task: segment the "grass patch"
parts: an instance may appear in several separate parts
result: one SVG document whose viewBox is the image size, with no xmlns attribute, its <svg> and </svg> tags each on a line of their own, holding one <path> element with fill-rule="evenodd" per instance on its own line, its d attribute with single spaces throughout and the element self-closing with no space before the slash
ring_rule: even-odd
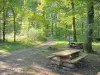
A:
<svg viewBox="0 0 100 75">
<path fill-rule="evenodd" d="M 61 41 L 56 41 L 56 43 L 53 47 L 52 45 L 52 49 L 55 49 L 62 48 L 68 45 L 68 42 L 63 40 L 62 41 L 60 40 Z"/>
<path fill-rule="evenodd" d="M 93 42 L 93 46 L 92 44 L 93 48 L 93 50 L 97 52 L 96 53 L 100 54 L 100 42 L 96 43 L 98 42 Z"/>
<path fill-rule="evenodd" d="M 63 47 L 69 44 L 68 43 L 67 41 L 56 41 L 56 45 L 54 46 L 59 47 Z"/>
<path fill-rule="evenodd" d="M 93 42 L 94 47 L 95 46 L 99 46 L 100 48 L 100 42 L 96 43 L 98 42 Z"/>
<path fill-rule="evenodd" d="M 19 42 L 15 42 L 7 41 L 3 43 L 2 41 L 0 44 L 0 51 L 5 51 L 3 52 L 10 51 L 26 48 L 31 47 L 36 45 L 39 44 L 38 42 L 32 43 Z"/>
</svg>

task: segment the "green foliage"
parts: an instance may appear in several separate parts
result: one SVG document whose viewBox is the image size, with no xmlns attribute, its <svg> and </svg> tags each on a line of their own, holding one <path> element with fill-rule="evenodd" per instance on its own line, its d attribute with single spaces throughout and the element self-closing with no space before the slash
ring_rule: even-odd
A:
<svg viewBox="0 0 100 75">
<path fill-rule="evenodd" d="M 61 48 L 63 48 L 68 46 L 68 42 L 66 40 L 61 40 L 59 39 L 59 40 L 56 40 L 56 44 L 52 46 L 51 48 L 53 48 L 54 50 L 57 50 Z M 60 40 L 60 41 L 59 41 Z"/>
<path fill-rule="evenodd" d="M 11 42 L 7 41 L 4 43 L 0 43 L 0 52 L 4 52 L 8 51 L 17 50 L 19 49 L 31 47 L 36 45 L 39 44 L 35 42 L 34 44 L 30 43 L 20 42 Z"/>
<path fill-rule="evenodd" d="M 4 0 L 4 11 L 3 8 L 3 0 L 0 0 L 0 31 L 0 38 L 2 41 L 2 36 L 4 16 L 3 15 L 5 9 L 5 23 L 6 21 L 5 29 L 6 39 L 9 40 L 10 40 L 10 38 L 8 38 L 8 34 L 11 38 L 14 38 L 14 33 L 16 36 L 17 41 L 21 38 L 18 38 L 24 36 L 25 41 L 32 42 L 39 40 L 46 41 L 48 37 L 52 37 L 59 38 L 68 39 L 68 37 L 74 35 L 72 34 L 73 30 L 73 26 L 72 28 L 73 20 L 72 22 L 73 14 L 75 17 L 75 22 L 76 30 L 77 40 L 80 42 L 84 42 L 86 37 L 87 21 L 87 10 L 91 3 L 92 1 L 94 5 L 94 9 L 95 13 L 94 16 L 95 16 L 94 20 L 94 24 L 93 29 L 94 29 L 93 38 L 100 37 L 100 31 L 99 33 L 100 27 L 100 18 L 99 20 L 100 14 L 99 12 L 100 8 L 100 4 L 99 6 L 100 1 L 98 0 L 8 0 Z M 72 1 L 73 1 L 74 5 L 74 9 L 72 9 L 72 4 L 71 6 Z M 14 16 L 15 18 L 15 24 L 14 23 Z M 15 30 L 14 27 L 14 25 L 15 26 Z M 15 33 L 14 32 L 16 32 L 16 35 Z"/>
<path fill-rule="evenodd" d="M 31 28 L 28 33 L 28 41 L 33 42 L 36 40 L 45 41 L 46 41 L 46 38 L 42 29 L 37 29 Z"/>
</svg>

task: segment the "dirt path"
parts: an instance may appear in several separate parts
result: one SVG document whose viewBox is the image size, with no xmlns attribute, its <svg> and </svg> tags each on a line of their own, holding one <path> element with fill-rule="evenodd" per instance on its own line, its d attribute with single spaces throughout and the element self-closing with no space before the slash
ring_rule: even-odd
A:
<svg viewBox="0 0 100 75">
<path fill-rule="evenodd" d="M 45 51 L 43 50 L 48 46 L 53 45 L 56 43 L 52 41 L 51 42 L 47 42 L 33 48 L 29 48 L 21 50 L 16 51 L 18 50 L 15 51 L 3 54 L 0 54 L 0 75 L 9 75 L 7 74 L 12 75 L 17 75 L 15 74 L 21 75 L 25 74 L 26 75 L 32 75 L 29 73 L 26 72 L 28 71 L 24 72 L 23 73 L 24 67 L 26 70 L 26 67 L 31 67 L 29 66 L 33 65 L 31 66 L 36 65 L 34 66 L 38 65 L 38 66 L 40 65 L 36 62 L 42 58 L 39 57 L 38 59 L 39 53 L 43 52 L 41 51 Z"/>
<path fill-rule="evenodd" d="M 20 50 L 13 51 L 8 53 L 3 53 L 5 54 L 0 53 L 0 75 L 64 75 L 64 74 L 54 70 L 54 66 L 53 68 L 49 68 L 48 65 L 48 59 L 46 57 L 53 52 L 54 52 L 53 50 L 49 51 L 51 50 L 48 50 L 48 47 L 52 45 L 55 45 L 55 42 L 54 41 L 50 41 L 48 42 L 47 42 L 33 48 L 29 48 Z M 100 58 L 96 55 L 89 55 L 87 58 L 88 62 L 89 60 L 89 65 L 91 65 L 87 67 L 86 65 L 84 68 L 77 69 L 79 70 L 73 72 L 71 71 L 66 71 L 66 74 L 65 75 L 94 75 L 97 73 L 93 73 L 97 71 L 98 72 L 100 68 L 99 65 L 100 67 L 99 63 L 100 65 L 100 60 L 99 60 Z M 99 59 L 94 59 L 97 58 Z M 92 68 L 91 66 L 92 64 Z"/>
</svg>

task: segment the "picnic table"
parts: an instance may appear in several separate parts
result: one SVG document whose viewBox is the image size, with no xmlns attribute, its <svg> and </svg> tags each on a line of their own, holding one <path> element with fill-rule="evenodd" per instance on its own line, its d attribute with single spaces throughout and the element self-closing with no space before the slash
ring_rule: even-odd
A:
<svg viewBox="0 0 100 75">
<path fill-rule="evenodd" d="M 79 42 L 72 42 L 68 45 L 72 48 L 81 49 L 83 49 L 83 44 L 85 43 Z"/>
<path fill-rule="evenodd" d="M 100 38 L 99 37 L 95 39 L 98 41 L 100 41 Z"/>
<path fill-rule="evenodd" d="M 54 61 L 52 62 L 60 66 L 68 66 L 69 64 L 73 67 L 74 67 L 76 63 L 77 63 L 85 57 L 88 55 L 86 53 L 82 53 L 81 50 L 65 50 L 63 51 L 62 51 L 54 53 L 50 56 L 48 58 L 52 60 L 50 61 Z"/>
</svg>

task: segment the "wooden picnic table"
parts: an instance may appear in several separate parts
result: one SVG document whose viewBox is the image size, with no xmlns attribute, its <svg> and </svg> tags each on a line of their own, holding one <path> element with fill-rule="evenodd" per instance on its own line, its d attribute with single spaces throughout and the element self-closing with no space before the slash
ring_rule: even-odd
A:
<svg viewBox="0 0 100 75">
<path fill-rule="evenodd" d="M 83 47 L 84 43 L 80 42 L 72 42 L 70 44 L 69 42 L 69 46 L 72 48 L 81 49 L 83 49 Z"/>
<path fill-rule="evenodd" d="M 52 54 L 52 56 L 50 56 L 50 60 L 51 59 L 55 61 L 58 61 L 59 63 L 59 65 L 63 65 L 65 63 L 75 64 L 81 60 L 86 56 L 88 55 L 86 53 L 80 54 L 81 52 L 81 50 L 74 50 L 68 49 L 70 50 L 66 50 L 58 52 Z"/>
</svg>

